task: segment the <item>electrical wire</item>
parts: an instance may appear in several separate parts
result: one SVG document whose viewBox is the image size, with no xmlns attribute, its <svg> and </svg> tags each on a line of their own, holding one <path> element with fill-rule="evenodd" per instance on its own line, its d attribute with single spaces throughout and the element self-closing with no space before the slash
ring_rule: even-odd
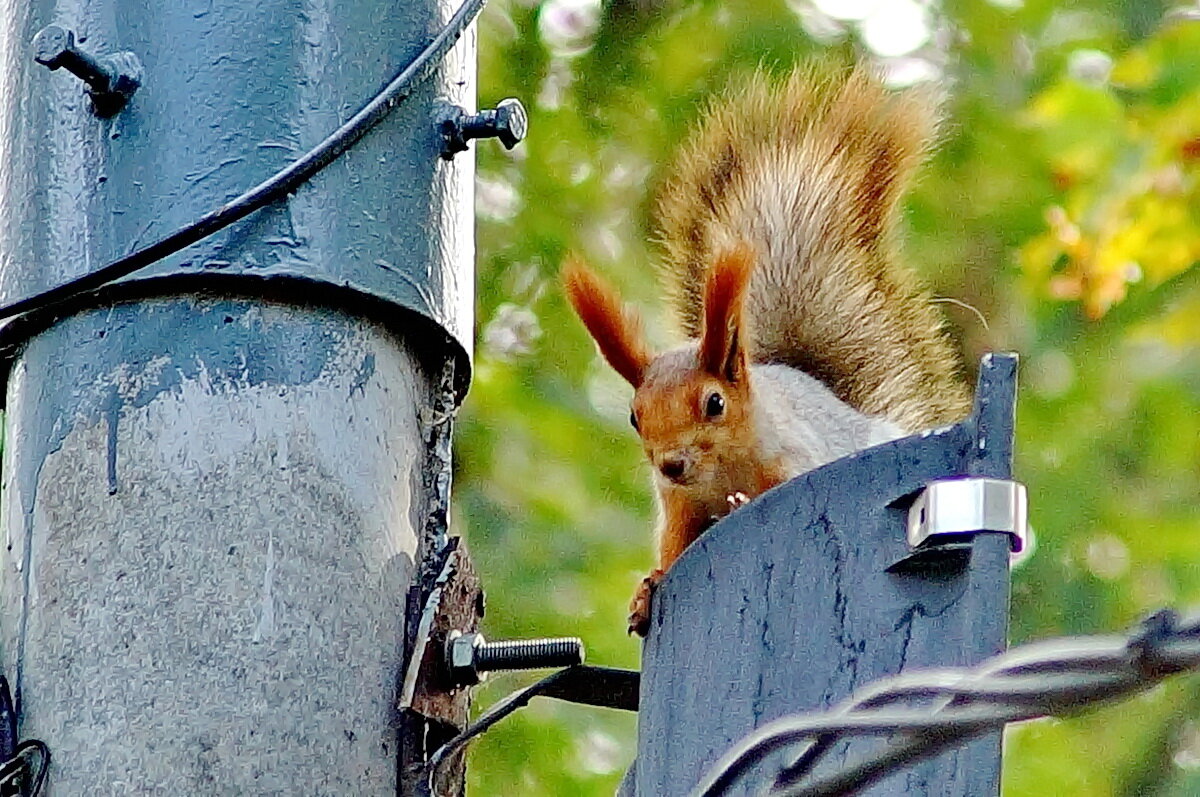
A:
<svg viewBox="0 0 1200 797">
<path fill-rule="evenodd" d="M 1114 700 L 1150 687 L 1169 675 L 1200 669 L 1200 616 L 1181 622 L 1172 611 L 1157 612 L 1133 635 L 1074 638 L 1036 643 L 1009 651 L 973 668 L 936 670 L 896 676 L 875 682 L 830 713 L 789 716 L 766 725 L 739 743 L 711 769 L 693 794 L 703 797 L 720 797 L 742 782 L 767 756 L 796 744 L 807 743 L 793 762 L 777 772 L 769 794 L 808 797 L 848 794 L 895 772 L 899 768 L 1003 727 L 1010 722 L 1069 712 L 1094 703 Z M 820 759 L 838 743 L 850 738 L 899 734 L 883 750 L 819 779 L 809 776 Z M 918 708 L 895 708 L 915 701 L 932 703 Z"/>
<path fill-rule="evenodd" d="M 292 192 L 350 148 L 384 118 L 428 76 L 482 9 L 486 0 L 465 0 L 460 7 L 425 49 L 361 109 L 315 147 L 264 181 L 202 217 L 150 244 L 97 269 L 41 292 L 0 307 L 0 320 L 44 309 L 70 300 L 155 263 L 207 237 Z"/>
<path fill-rule="evenodd" d="M 436 778 L 441 764 L 475 738 L 512 713 L 528 704 L 533 698 L 549 691 L 560 681 L 572 676 L 574 668 L 569 667 L 557 671 L 524 688 L 514 691 L 495 703 L 475 720 L 470 726 L 437 749 L 430 757 L 423 767 L 415 797 L 428 797 L 436 793 Z"/>
<path fill-rule="evenodd" d="M 701 797 L 720 797 L 742 783 L 769 755 L 795 745 L 803 745 L 793 761 L 779 769 L 769 790 L 770 797 L 832 797 L 854 793 L 908 765 L 961 745 L 1013 722 L 1069 712 L 1100 702 L 1113 701 L 1150 687 L 1172 674 L 1200 670 L 1200 615 L 1181 621 L 1173 611 L 1163 610 L 1151 616 L 1132 634 L 1059 639 L 1030 644 L 989 659 L 976 667 L 932 669 L 885 678 L 868 685 L 833 711 L 784 717 L 749 735 L 715 765 L 692 794 Z M 578 666 L 560 670 L 499 700 L 466 729 L 436 750 L 422 768 L 415 797 L 435 795 L 439 767 L 476 737 L 538 696 L 559 696 L 586 667 Z M 881 749 L 833 772 L 814 778 L 813 769 L 840 741 L 867 736 L 892 736 Z"/>
</svg>

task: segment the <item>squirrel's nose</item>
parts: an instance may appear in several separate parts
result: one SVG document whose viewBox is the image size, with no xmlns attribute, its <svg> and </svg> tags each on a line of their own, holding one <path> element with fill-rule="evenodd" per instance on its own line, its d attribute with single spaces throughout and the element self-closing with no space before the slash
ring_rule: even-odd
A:
<svg viewBox="0 0 1200 797">
<path fill-rule="evenodd" d="M 673 481 L 678 481 L 684 474 L 687 468 L 688 463 L 686 458 L 681 455 L 672 455 L 664 458 L 660 463 L 659 468 L 662 474 L 667 478 Z"/>
</svg>

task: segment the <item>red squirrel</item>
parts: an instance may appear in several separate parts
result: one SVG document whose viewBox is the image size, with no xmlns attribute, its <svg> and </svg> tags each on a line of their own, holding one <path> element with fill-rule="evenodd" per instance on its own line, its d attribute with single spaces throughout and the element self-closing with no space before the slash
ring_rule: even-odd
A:
<svg viewBox="0 0 1200 797">
<path fill-rule="evenodd" d="M 682 149 L 658 199 L 658 219 L 666 287 L 689 343 L 656 355 L 647 350 L 638 320 L 607 283 L 576 260 L 562 270 L 566 295 L 609 363 L 635 390 L 630 418 L 652 466 L 660 510 L 658 565 L 642 583 L 631 604 L 629 631 L 646 635 L 652 590 L 676 558 L 712 523 L 763 492 L 795 476 L 863 448 L 956 420 L 968 413 L 969 399 L 957 357 L 928 294 L 899 260 L 896 232 L 899 200 L 930 144 L 936 119 L 932 104 L 920 92 L 890 93 L 864 68 L 830 75 L 810 67 L 777 82 L 760 73 L 740 82 L 715 101 Z"/>
</svg>

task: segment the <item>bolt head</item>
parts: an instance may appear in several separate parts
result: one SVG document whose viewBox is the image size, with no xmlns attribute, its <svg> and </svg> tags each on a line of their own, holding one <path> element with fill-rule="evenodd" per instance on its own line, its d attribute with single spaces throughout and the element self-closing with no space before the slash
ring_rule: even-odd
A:
<svg viewBox="0 0 1200 797">
<path fill-rule="evenodd" d="M 54 70 L 60 67 L 63 56 L 75 49 L 75 41 L 73 32 L 56 25 L 51 25 L 41 30 L 35 37 L 33 41 L 34 58 L 36 62 Z"/>
<path fill-rule="evenodd" d="M 104 59 L 105 65 L 113 76 L 109 92 L 128 98 L 140 87 L 142 79 L 142 66 L 135 54 L 131 52 L 125 51 L 112 54 Z"/>
<path fill-rule="evenodd" d="M 514 98 L 507 98 L 498 104 L 495 111 L 497 136 L 506 149 L 511 149 L 526 137 L 528 124 L 527 112 L 520 101 Z"/>
<path fill-rule="evenodd" d="M 476 649 L 485 643 L 484 635 L 477 633 L 468 633 L 464 634 L 457 631 L 451 631 L 447 639 L 446 648 L 446 661 L 450 672 L 451 678 L 456 685 L 476 685 L 486 678 L 486 673 L 477 670 Z"/>
</svg>

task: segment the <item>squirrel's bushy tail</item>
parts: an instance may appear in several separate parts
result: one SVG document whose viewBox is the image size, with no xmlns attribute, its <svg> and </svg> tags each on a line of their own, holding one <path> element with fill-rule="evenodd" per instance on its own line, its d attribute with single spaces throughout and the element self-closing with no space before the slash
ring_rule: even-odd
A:
<svg viewBox="0 0 1200 797">
<path fill-rule="evenodd" d="M 930 145 L 937 118 L 933 103 L 918 93 L 891 93 L 863 69 L 832 74 L 809 68 L 776 82 L 761 72 L 736 84 L 711 106 L 698 130 L 687 141 L 659 198 L 659 221 L 667 285 L 687 335 L 699 336 L 706 271 L 718 255 L 745 242 L 757 257 L 745 311 L 749 350 L 755 362 L 785 362 L 823 381 L 844 401 L 863 412 L 887 417 L 909 432 L 959 419 L 969 411 L 969 397 L 958 372 L 958 358 L 942 333 L 940 316 L 912 273 L 899 262 L 895 232 L 899 200 Z"/>
</svg>

